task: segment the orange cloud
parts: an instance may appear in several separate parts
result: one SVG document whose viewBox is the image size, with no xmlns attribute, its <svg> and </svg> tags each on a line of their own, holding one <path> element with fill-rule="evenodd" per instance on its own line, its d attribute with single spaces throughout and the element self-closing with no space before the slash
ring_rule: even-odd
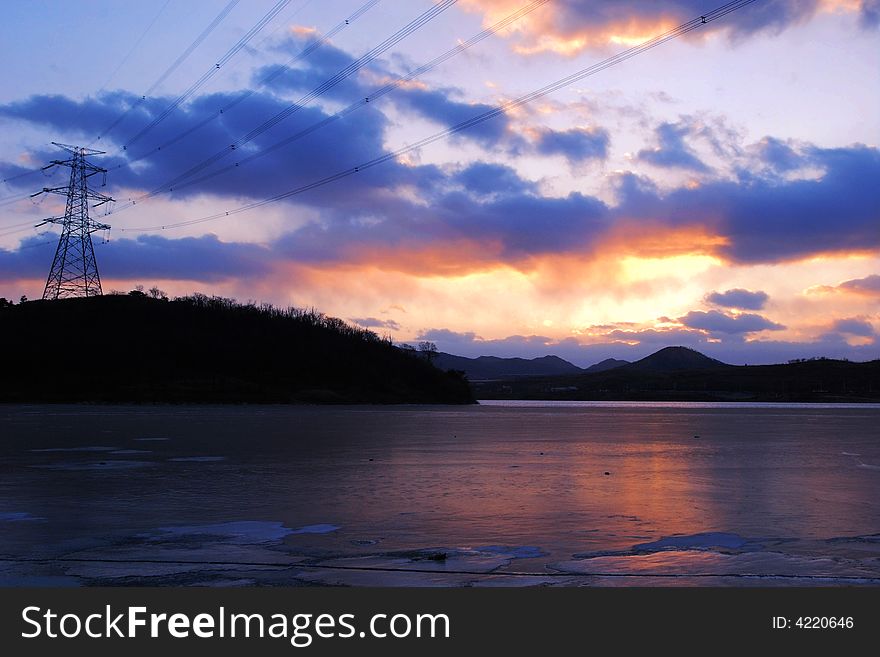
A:
<svg viewBox="0 0 880 657">
<path fill-rule="evenodd" d="M 518 39 L 512 49 L 524 55 L 552 52 L 566 56 L 574 56 L 588 49 L 617 45 L 629 47 L 643 42 L 696 17 L 697 10 L 689 2 L 667 2 L 660 8 L 658 3 L 624 2 L 588 3 L 561 2 L 550 3 L 516 22 L 505 33 Z M 711 30 L 730 29 L 733 24 L 738 31 L 758 31 L 769 26 L 775 29 L 807 20 L 817 12 L 854 13 L 863 10 L 863 0 L 821 0 L 818 5 L 791 2 L 775 11 L 766 11 L 735 22 L 739 15 L 718 22 L 707 29 L 694 31 L 687 37 L 701 39 Z M 462 0 L 461 4 L 465 10 L 483 14 L 485 25 L 490 25 L 523 6 L 523 0 Z M 748 7 L 741 13 L 747 15 Z"/>
</svg>

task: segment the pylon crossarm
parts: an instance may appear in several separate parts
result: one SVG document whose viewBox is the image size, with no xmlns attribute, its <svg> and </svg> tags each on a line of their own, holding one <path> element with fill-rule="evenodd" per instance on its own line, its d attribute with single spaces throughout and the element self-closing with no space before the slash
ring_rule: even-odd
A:
<svg viewBox="0 0 880 657">
<path fill-rule="evenodd" d="M 38 223 L 34 225 L 34 228 L 37 228 L 47 224 L 64 224 L 64 217 L 55 217 L 53 218 L 47 218 Z"/>
<path fill-rule="evenodd" d="M 45 188 L 29 196 L 33 198 L 43 193 L 54 193 L 58 194 L 67 195 L 70 187 L 66 186 L 65 187 L 51 188 Z"/>
<path fill-rule="evenodd" d="M 107 152 L 94 149 L 55 142 L 53 140 L 52 144 L 76 155 L 93 155 L 104 154 Z"/>
</svg>

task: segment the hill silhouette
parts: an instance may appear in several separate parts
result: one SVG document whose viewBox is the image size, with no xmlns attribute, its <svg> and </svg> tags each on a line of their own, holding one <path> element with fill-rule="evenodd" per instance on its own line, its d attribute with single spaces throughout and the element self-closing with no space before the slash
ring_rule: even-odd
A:
<svg viewBox="0 0 880 657">
<path fill-rule="evenodd" d="M 782 402 L 880 402 L 880 360 L 861 363 L 828 359 L 813 359 L 774 365 L 750 366 L 727 365 L 693 350 L 682 347 L 667 347 L 639 361 L 603 371 L 551 377 L 510 378 L 500 381 L 472 384 L 477 398 L 486 399 L 609 400 L 660 401 L 756 401 Z"/>
<path fill-rule="evenodd" d="M 680 346 L 670 346 L 662 349 L 642 359 L 629 364 L 624 367 L 629 371 L 675 372 L 680 371 L 708 369 L 727 366 L 726 364 L 711 358 L 695 350 Z"/>
<path fill-rule="evenodd" d="M 451 369 L 464 371 L 469 380 L 488 380 L 508 377 L 531 376 L 546 376 L 581 373 L 581 368 L 561 358 L 552 355 L 530 359 L 514 357 L 508 358 L 489 356 L 482 356 L 475 358 L 469 358 L 441 352 L 437 354 L 434 360 L 434 364 L 441 369 Z"/>
<path fill-rule="evenodd" d="M 630 361 L 612 358 L 607 358 L 586 368 L 584 371 L 588 373 L 602 372 L 626 365 L 630 364 Z"/>
<path fill-rule="evenodd" d="M 0 339 L 6 347 L 0 372 L 0 402 L 87 402 L 420 403 L 470 403 L 474 400 L 462 373 L 441 371 L 424 359 L 405 352 L 371 332 L 314 311 L 240 304 L 231 300 L 197 294 L 173 300 L 150 298 L 141 293 L 51 301 L 32 301 L 16 305 L 0 304 Z"/>
</svg>

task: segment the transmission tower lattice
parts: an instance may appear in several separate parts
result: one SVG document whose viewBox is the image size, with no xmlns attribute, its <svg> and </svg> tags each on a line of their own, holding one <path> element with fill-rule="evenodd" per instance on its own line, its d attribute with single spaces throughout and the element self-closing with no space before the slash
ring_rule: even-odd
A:
<svg viewBox="0 0 880 657">
<path fill-rule="evenodd" d="M 42 298 L 47 301 L 62 298 L 100 296 L 102 289 L 91 234 L 98 231 L 111 229 L 108 225 L 91 220 L 89 216 L 89 201 L 96 201 L 93 208 L 115 200 L 110 197 L 88 189 L 89 178 L 100 173 L 103 178 L 102 186 L 106 184 L 106 170 L 87 162 L 87 156 L 103 154 L 103 151 L 51 142 L 67 152 L 71 155 L 67 160 L 53 160 L 44 170 L 56 166 L 65 166 L 71 169 L 69 185 L 53 188 L 44 188 L 31 197 L 48 192 L 67 196 L 64 217 L 50 217 L 39 223 L 37 227 L 50 223 L 60 225 L 62 229 Z"/>
</svg>

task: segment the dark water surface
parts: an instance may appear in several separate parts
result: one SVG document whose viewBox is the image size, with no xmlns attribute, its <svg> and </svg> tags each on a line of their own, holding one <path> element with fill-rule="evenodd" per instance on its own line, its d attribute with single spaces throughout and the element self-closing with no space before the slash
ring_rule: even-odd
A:
<svg viewBox="0 0 880 657">
<path fill-rule="evenodd" d="M 240 585 L 255 584 L 446 585 L 711 585 L 880 584 L 880 407 L 745 404 L 527 403 L 488 402 L 478 407 L 84 406 L 0 405 L 0 584 L 155 584 Z"/>
</svg>

